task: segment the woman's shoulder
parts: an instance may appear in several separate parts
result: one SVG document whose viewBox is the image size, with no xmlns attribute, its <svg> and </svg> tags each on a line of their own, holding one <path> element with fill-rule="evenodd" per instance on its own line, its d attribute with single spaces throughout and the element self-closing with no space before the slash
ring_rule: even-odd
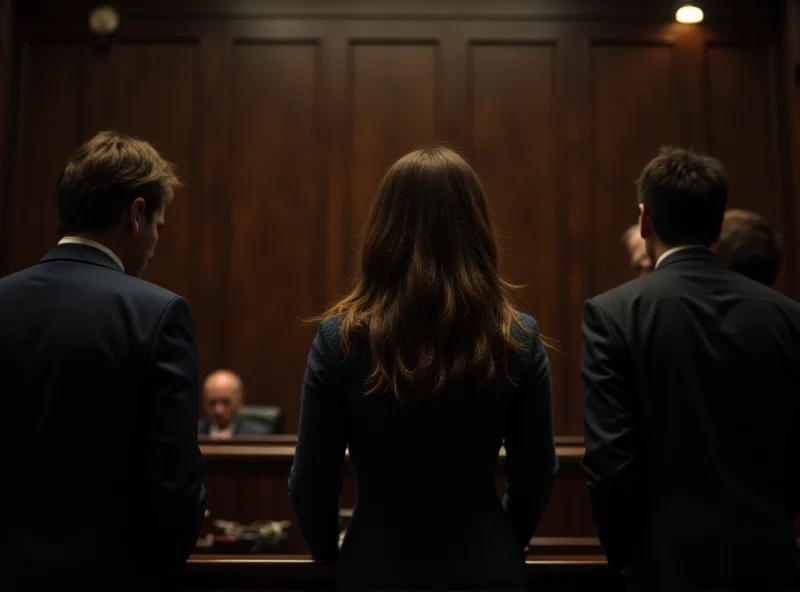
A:
<svg viewBox="0 0 800 592">
<path fill-rule="evenodd" d="M 354 371 L 370 360 L 368 343 L 359 329 L 354 334 L 346 336 L 348 341 L 346 347 L 343 339 L 342 330 L 344 320 L 339 314 L 320 321 L 312 349 L 325 358 L 328 363 L 334 364 L 339 371 Z"/>
<path fill-rule="evenodd" d="M 341 317 L 338 315 L 333 315 L 321 321 L 319 325 L 319 332 L 329 338 L 339 335 L 341 327 Z"/>
<path fill-rule="evenodd" d="M 316 338 L 327 351 L 341 357 L 344 348 L 342 336 L 342 330 L 343 320 L 341 315 L 333 315 L 321 321 L 319 325 Z M 358 329 L 354 330 L 352 327 L 348 330 L 351 334 L 347 336 L 349 348 L 353 354 L 360 353 L 365 346 L 365 339 L 362 330 Z"/>
<path fill-rule="evenodd" d="M 515 309 L 518 321 L 512 323 L 512 336 L 524 344 L 531 345 L 541 340 L 540 330 L 537 322 L 531 315 Z"/>
<path fill-rule="evenodd" d="M 514 310 L 521 323 L 525 328 L 537 333 L 539 330 L 537 321 L 530 315 L 526 313 L 519 310 Z"/>
<path fill-rule="evenodd" d="M 521 311 L 515 311 L 520 322 L 512 323 L 512 335 L 523 347 L 523 359 L 529 363 L 539 363 L 547 359 L 546 351 L 539 326 L 534 317 Z"/>
<path fill-rule="evenodd" d="M 339 315 L 335 315 L 321 321 L 318 327 L 316 340 L 329 352 L 334 353 L 341 349 L 341 326 L 342 322 Z"/>
</svg>

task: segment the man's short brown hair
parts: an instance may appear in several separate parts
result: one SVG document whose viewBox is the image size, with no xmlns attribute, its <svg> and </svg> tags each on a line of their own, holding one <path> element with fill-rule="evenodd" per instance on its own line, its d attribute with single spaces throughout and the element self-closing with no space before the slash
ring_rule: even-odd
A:
<svg viewBox="0 0 800 592">
<path fill-rule="evenodd" d="M 664 147 L 657 156 L 646 165 L 638 182 L 640 203 L 644 204 L 647 213 L 651 219 L 654 232 L 660 240 L 668 246 L 695 245 L 711 246 L 718 238 L 728 197 L 728 183 L 726 171 L 719 161 L 709 156 L 678 148 Z"/>
<path fill-rule="evenodd" d="M 181 185 L 172 165 L 160 156 L 148 142 L 109 131 L 99 133 L 77 150 L 66 163 L 59 178 L 57 189 L 58 194 L 59 232 L 63 234 L 106 231 L 120 223 L 122 210 L 139 197 L 145 199 L 147 220 L 152 221 L 154 213 L 171 200 L 175 189 Z"/>
<path fill-rule="evenodd" d="M 754 212 L 738 209 L 725 212 L 717 253 L 720 263 L 730 269 L 768 286 L 772 286 L 778 275 L 782 258 L 782 248 L 781 239 L 766 219 Z"/>
</svg>

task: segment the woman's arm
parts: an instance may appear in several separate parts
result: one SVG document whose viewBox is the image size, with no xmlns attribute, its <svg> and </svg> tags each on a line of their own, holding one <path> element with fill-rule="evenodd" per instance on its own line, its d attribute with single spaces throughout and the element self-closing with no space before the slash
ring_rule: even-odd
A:
<svg viewBox="0 0 800 592">
<path fill-rule="evenodd" d="M 342 467 L 347 443 L 344 429 L 343 402 L 339 389 L 338 369 L 341 361 L 340 347 L 331 347 L 328 340 L 338 339 L 338 323 L 323 323 L 316 336 L 309 354 L 302 395 L 300 421 L 294 461 L 289 478 L 289 492 L 291 504 L 298 523 L 313 558 L 319 561 L 334 561 L 338 554 L 338 541 L 340 528 L 339 509 L 339 497 L 342 486 Z"/>
<path fill-rule="evenodd" d="M 506 488 L 503 506 L 514 528 L 521 546 L 527 546 L 547 506 L 558 465 L 555 448 L 552 408 L 550 369 L 548 358 L 543 344 L 538 336 L 538 327 L 534 324 L 534 341 L 532 354 L 526 368 L 525 378 L 513 394 L 509 411 L 505 439 L 506 457 L 504 467 L 506 478 Z"/>
</svg>

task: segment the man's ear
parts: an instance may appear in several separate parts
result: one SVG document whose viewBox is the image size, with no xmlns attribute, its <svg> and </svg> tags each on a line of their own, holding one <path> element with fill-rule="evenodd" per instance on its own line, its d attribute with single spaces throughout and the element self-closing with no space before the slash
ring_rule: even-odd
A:
<svg viewBox="0 0 800 592">
<path fill-rule="evenodd" d="M 128 224 L 134 234 L 137 234 L 142 225 L 145 223 L 146 215 L 146 203 L 144 199 L 140 197 L 136 197 L 133 201 L 128 211 Z"/>
<path fill-rule="evenodd" d="M 647 239 L 652 237 L 653 233 L 652 225 L 652 221 L 643 203 L 639 203 L 639 226 L 640 234 L 643 239 Z"/>
</svg>

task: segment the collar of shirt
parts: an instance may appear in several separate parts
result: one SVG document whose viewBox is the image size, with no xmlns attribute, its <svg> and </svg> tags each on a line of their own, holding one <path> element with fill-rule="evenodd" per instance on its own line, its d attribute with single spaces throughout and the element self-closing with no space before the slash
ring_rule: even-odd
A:
<svg viewBox="0 0 800 592">
<path fill-rule="evenodd" d="M 124 265 L 118 256 L 109 248 L 95 241 L 81 237 L 75 236 L 65 236 L 60 240 L 58 244 L 79 244 L 91 247 L 100 250 L 111 258 L 119 266 L 120 270 L 124 272 Z"/>
<path fill-rule="evenodd" d="M 658 259 L 653 269 L 658 269 L 662 262 L 669 256 L 680 251 L 688 249 L 702 248 L 705 249 L 706 247 L 699 245 L 683 245 L 676 247 L 672 248 L 663 253 Z"/>
</svg>

